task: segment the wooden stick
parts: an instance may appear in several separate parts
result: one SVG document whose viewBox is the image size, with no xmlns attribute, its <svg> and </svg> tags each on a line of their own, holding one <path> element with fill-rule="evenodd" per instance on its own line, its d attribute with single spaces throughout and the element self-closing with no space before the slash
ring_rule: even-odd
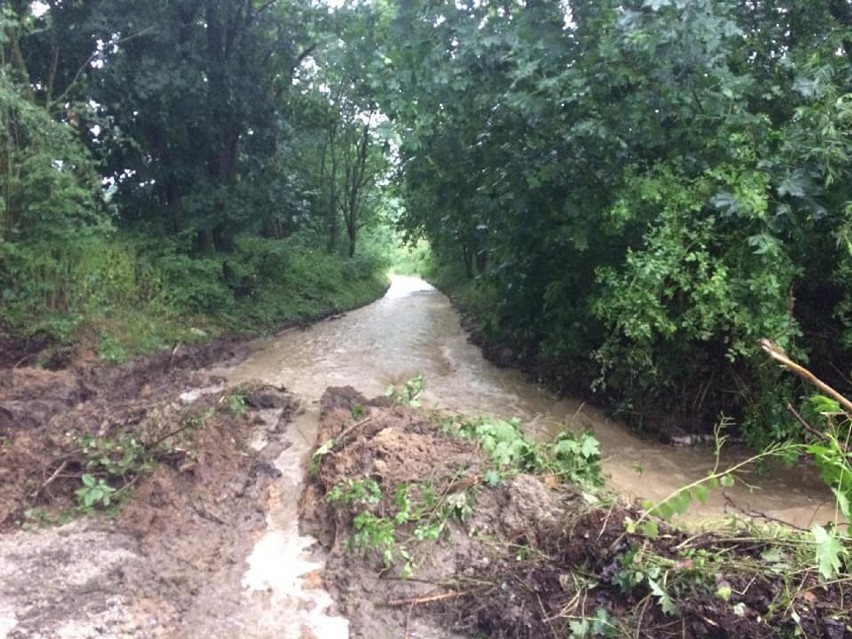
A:
<svg viewBox="0 0 852 639">
<path fill-rule="evenodd" d="M 428 596 L 408 599 L 393 600 L 389 600 L 386 605 L 393 607 L 398 607 L 408 605 L 417 605 L 430 603 L 467 595 L 470 593 L 453 591 L 451 592 Z"/>
<path fill-rule="evenodd" d="M 372 420 L 372 416 L 369 416 L 351 425 L 342 431 L 342 433 L 335 439 L 339 442 L 344 438 L 352 431 L 356 428 L 367 423 Z"/>
<path fill-rule="evenodd" d="M 768 339 L 765 338 L 760 340 L 760 344 L 763 350 L 774 360 L 795 373 L 813 385 L 823 393 L 835 399 L 843 408 L 846 413 L 852 415 L 852 402 L 837 391 L 818 378 L 810 371 L 804 367 L 792 361 L 783 350 Z"/>
<path fill-rule="evenodd" d="M 53 482 L 67 467 L 70 461 L 66 459 L 61 464 L 52 474 L 31 496 L 32 500 L 33 499 L 37 498 L 41 492 Z"/>
</svg>

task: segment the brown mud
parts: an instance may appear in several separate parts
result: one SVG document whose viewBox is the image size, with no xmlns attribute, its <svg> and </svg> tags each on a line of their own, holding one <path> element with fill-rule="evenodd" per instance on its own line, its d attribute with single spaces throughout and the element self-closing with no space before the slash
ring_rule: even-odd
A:
<svg viewBox="0 0 852 639">
<path fill-rule="evenodd" d="M 777 544 L 755 535 L 748 526 L 719 532 L 686 533 L 657 520 L 658 535 L 640 534 L 629 527 L 643 516 L 638 509 L 621 501 L 604 508 L 577 488 L 558 484 L 550 477 L 517 475 L 492 486 L 485 483 L 490 465 L 474 442 L 446 435 L 422 413 L 362 396 L 350 388 L 331 388 L 322 399 L 314 470 L 300 504 L 303 529 L 320 540 L 328 552 L 325 584 L 351 622 L 351 637 L 419 637 L 418 624 L 494 639 L 588 636 L 664 638 L 671 637 L 852 637 L 852 616 L 848 604 L 852 589 L 847 578 L 824 584 L 813 571 L 794 569 L 794 545 L 779 531 Z M 451 511 L 437 541 L 422 540 L 416 529 L 424 520 L 399 515 L 407 508 L 401 490 L 413 500 L 424 498 L 426 489 L 441 502 L 469 505 L 470 509 Z M 327 499 L 336 489 L 358 486 L 375 481 L 381 494 L 356 499 Z M 381 530 L 376 521 L 391 522 L 392 540 L 369 532 Z"/>
<path fill-rule="evenodd" d="M 217 636 L 248 636 L 227 625 L 246 604 L 241 580 L 254 543 L 265 527 L 269 485 L 280 472 L 272 463 L 288 443 L 281 433 L 298 404 L 282 389 L 258 385 L 226 390 L 222 379 L 198 370 L 214 362 L 236 361 L 248 351 L 245 346 L 228 342 L 215 342 L 144 358 L 122 367 L 93 366 L 83 356 L 62 371 L 22 368 L 0 370 L 0 548 L 0 637 L 16 639 L 27 637 L 173 637 L 212 636 L 210 628 L 228 629 Z M 112 501 L 121 507 L 96 505 L 93 515 L 80 517 L 77 492 L 88 472 L 113 487 Z M 107 456 L 121 465 L 124 451 L 136 451 L 139 460 L 107 473 L 100 457 Z M 81 441 L 121 442 L 125 450 L 105 449 L 84 453 Z"/>
</svg>

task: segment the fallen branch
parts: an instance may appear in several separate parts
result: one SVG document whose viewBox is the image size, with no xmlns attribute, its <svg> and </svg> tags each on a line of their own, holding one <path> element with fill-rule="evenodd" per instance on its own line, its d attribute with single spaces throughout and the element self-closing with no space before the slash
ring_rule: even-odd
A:
<svg viewBox="0 0 852 639">
<path fill-rule="evenodd" d="M 806 528 L 796 525 L 784 520 L 774 517 L 763 512 L 744 508 L 740 506 L 724 491 L 723 495 L 726 505 L 741 514 L 751 518 L 778 524 L 804 532 L 808 532 L 811 528 Z M 816 515 L 816 508 L 811 519 L 811 523 Z"/>
<path fill-rule="evenodd" d="M 806 368 L 792 361 L 783 349 L 782 349 L 769 340 L 765 338 L 760 340 L 761 348 L 774 360 L 795 373 L 810 383 L 826 395 L 834 399 L 843 407 L 844 411 L 852 415 L 852 402 L 840 393 L 818 378 L 810 371 Z"/>
</svg>

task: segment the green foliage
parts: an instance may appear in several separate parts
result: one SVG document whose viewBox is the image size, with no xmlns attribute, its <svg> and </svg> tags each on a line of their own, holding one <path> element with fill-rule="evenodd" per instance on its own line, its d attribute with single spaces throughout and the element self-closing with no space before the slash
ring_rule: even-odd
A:
<svg viewBox="0 0 852 639">
<path fill-rule="evenodd" d="M 109 507 L 116 489 L 111 486 L 102 478 L 96 478 L 90 474 L 82 474 L 82 480 L 83 486 L 75 491 L 80 507 L 84 510 L 88 512 L 92 511 L 95 507 Z"/>
<path fill-rule="evenodd" d="M 374 480 L 370 478 L 354 480 L 348 477 L 342 484 L 335 485 L 326 496 L 326 500 L 331 503 L 339 502 L 345 505 L 355 505 L 376 504 L 380 502 L 382 498 L 382 493 L 379 484 Z"/>
<path fill-rule="evenodd" d="M 159 415 L 153 414 L 138 424 L 131 430 L 119 429 L 104 435 L 81 434 L 76 437 L 77 448 L 84 459 L 81 481 L 83 485 L 76 492 L 80 508 L 89 513 L 96 507 L 103 508 L 118 505 L 129 493 L 129 488 L 144 474 L 152 470 L 164 455 L 189 454 L 182 446 L 188 434 L 203 427 L 211 412 L 187 411 L 179 416 L 175 423 L 163 421 Z"/>
<path fill-rule="evenodd" d="M 246 413 L 248 409 L 245 398 L 245 395 L 241 393 L 231 393 L 226 396 L 226 404 L 229 411 L 236 416 L 242 416 Z"/>
<path fill-rule="evenodd" d="M 594 486 L 602 485 L 599 444 L 592 434 L 584 432 L 578 435 L 567 431 L 559 434 L 551 443 L 536 443 L 529 440 L 523 432 L 520 421 L 516 419 L 506 420 L 484 417 L 473 420 L 444 421 L 444 429 L 454 435 L 479 441 L 483 451 L 490 457 L 500 474 L 522 473 L 551 475 L 566 483 Z M 495 484 L 499 482 L 499 475 L 485 476 L 486 483 Z"/>
<path fill-rule="evenodd" d="M 620 635 L 620 628 L 616 622 L 605 608 L 599 607 L 592 616 L 576 620 L 572 620 L 569 624 L 572 639 L 585 639 L 589 637 L 602 637 L 614 639 Z"/>
<path fill-rule="evenodd" d="M 86 435 L 79 436 L 77 443 L 78 447 L 86 459 L 86 470 L 91 473 L 104 473 L 111 477 L 119 478 L 125 481 L 150 468 L 153 463 L 150 450 L 137 436 L 129 432 L 120 432 L 113 436 L 105 437 Z"/>
<path fill-rule="evenodd" d="M 425 389 L 425 376 L 420 372 L 416 376 L 406 381 L 402 387 L 398 388 L 392 385 L 387 388 L 385 394 L 388 397 L 395 403 L 405 405 L 415 409 L 421 407 L 421 396 Z"/>
<path fill-rule="evenodd" d="M 386 286 L 382 250 L 362 251 L 346 260 L 326 252 L 327 203 L 317 196 L 327 187 L 327 149 L 316 141 L 337 130 L 337 174 L 351 220 L 351 240 L 384 222 L 375 182 L 385 168 L 384 138 L 370 128 L 364 165 L 348 161 L 352 145 L 342 145 L 345 133 L 362 132 L 358 111 L 371 101 L 348 70 L 360 67 L 358 55 L 372 55 L 372 47 L 326 37 L 324 11 L 303 2 L 271 3 L 227 1 L 216 5 L 177 6 L 173 1 L 142 4 L 122 1 L 111 3 L 57 3 L 36 18 L 25 3 L 5 8 L 0 31 L 0 292 L 4 330 L 25 338 L 40 333 L 58 342 L 90 339 L 104 358 L 116 362 L 134 354 L 197 339 L 195 328 L 208 335 L 237 330 L 256 332 L 359 305 L 376 298 Z M 334 81 L 348 97 L 333 102 L 323 89 Z M 367 24 L 353 13 L 346 29 L 363 29 Z M 332 202 L 334 218 L 343 215 L 343 197 Z M 295 69 L 310 53 L 320 65 Z M 352 191 L 355 168 L 359 187 Z"/>
<path fill-rule="evenodd" d="M 392 566 L 397 555 L 408 562 L 410 558 L 408 552 L 397 544 L 396 539 L 394 522 L 388 518 L 379 517 L 368 511 L 362 511 L 356 515 L 353 521 L 353 527 L 355 531 L 349 542 L 349 549 L 364 549 L 373 550 L 378 552 L 386 568 Z M 403 571 L 410 573 L 411 568 L 407 567 Z"/>
<path fill-rule="evenodd" d="M 472 514 L 475 500 L 472 490 L 438 493 L 432 483 L 397 484 L 391 497 L 387 500 L 380 484 L 372 478 L 347 478 L 331 488 L 326 495 L 326 502 L 345 506 L 353 511 L 353 533 L 348 543 L 349 551 L 375 552 L 386 569 L 392 567 L 398 560 L 402 560 L 401 575 L 406 578 L 411 576 L 416 567 L 410 551 L 411 544 L 418 542 L 437 540 L 444 530 L 448 519 L 453 518 L 463 521 Z"/>
<path fill-rule="evenodd" d="M 22 530 L 37 530 L 41 528 L 47 528 L 65 524 L 73 518 L 73 513 L 69 511 L 62 512 L 57 515 L 41 507 L 33 507 L 25 510 L 23 516 L 23 520 L 19 522 Z"/>
<path fill-rule="evenodd" d="M 476 307 L 485 339 L 542 362 L 558 386 L 590 385 L 641 424 L 664 415 L 712 424 L 721 413 L 735 416 L 742 433 L 757 449 L 802 433 L 780 407 L 793 388 L 757 357 L 757 339 L 766 335 L 796 354 L 827 350 L 817 335 L 849 335 L 852 262 L 850 248 L 850 63 L 847 13 L 837 5 L 793 1 L 780 13 L 762 6 L 745 13 L 729 2 L 702 0 L 691 3 L 572 2 L 569 20 L 556 2 L 516 8 L 413 3 L 399 8 L 393 27 L 397 43 L 387 53 L 398 73 L 389 82 L 403 92 L 389 92 L 383 104 L 394 117 L 402 142 L 404 207 L 398 221 L 408 238 L 429 240 L 441 283 L 467 280 L 489 299 Z M 850 353 L 827 352 L 841 371 Z"/>
</svg>

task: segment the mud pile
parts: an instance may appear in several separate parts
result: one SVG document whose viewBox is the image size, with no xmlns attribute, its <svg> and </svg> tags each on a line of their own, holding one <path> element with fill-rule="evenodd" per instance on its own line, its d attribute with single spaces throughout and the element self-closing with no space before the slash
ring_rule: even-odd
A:
<svg viewBox="0 0 852 639">
<path fill-rule="evenodd" d="M 386 399 L 368 400 L 349 388 L 329 389 L 324 397 L 312 473 L 300 507 L 305 531 L 321 540 L 328 552 L 326 584 L 351 622 L 352 637 L 418 636 L 418 622 L 471 636 L 518 639 L 552 637 L 756 637 L 803 636 L 832 638 L 852 637 L 852 621 L 847 603 L 852 592 L 848 578 L 824 582 L 801 561 L 802 541 L 778 530 L 775 539 L 744 528 L 690 534 L 653 519 L 654 533 L 635 524 L 652 521 L 635 507 L 616 501 L 605 507 L 577 488 L 560 484 L 551 477 L 508 474 L 499 477 L 477 443 L 444 434 L 438 422 L 421 412 L 389 404 Z"/>
<path fill-rule="evenodd" d="M 209 628 L 211 618 L 227 619 L 241 606 L 241 578 L 256 535 L 265 528 L 267 487 L 279 472 L 271 463 L 287 444 L 280 433 L 298 404 L 283 390 L 261 385 L 226 389 L 222 380 L 195 369 L 203 365 L 239 357 L 243 347 L 221 342 L 182 352 L 161 354 L 121 367 L 90 367 L 83 363 L 65 370 L 9 369 L 0 371 L 0 585 L 0 637 L 190 637 L 202 617 Z M 95 503 L 90 516 L 79 518 L 81 478 L 88 473 L 113 488 L 111 504 Z M 124 450 L 138 455 L 123 467 Z M 105 473 L 104 455 L 114 472 Z"/>
</svg>

